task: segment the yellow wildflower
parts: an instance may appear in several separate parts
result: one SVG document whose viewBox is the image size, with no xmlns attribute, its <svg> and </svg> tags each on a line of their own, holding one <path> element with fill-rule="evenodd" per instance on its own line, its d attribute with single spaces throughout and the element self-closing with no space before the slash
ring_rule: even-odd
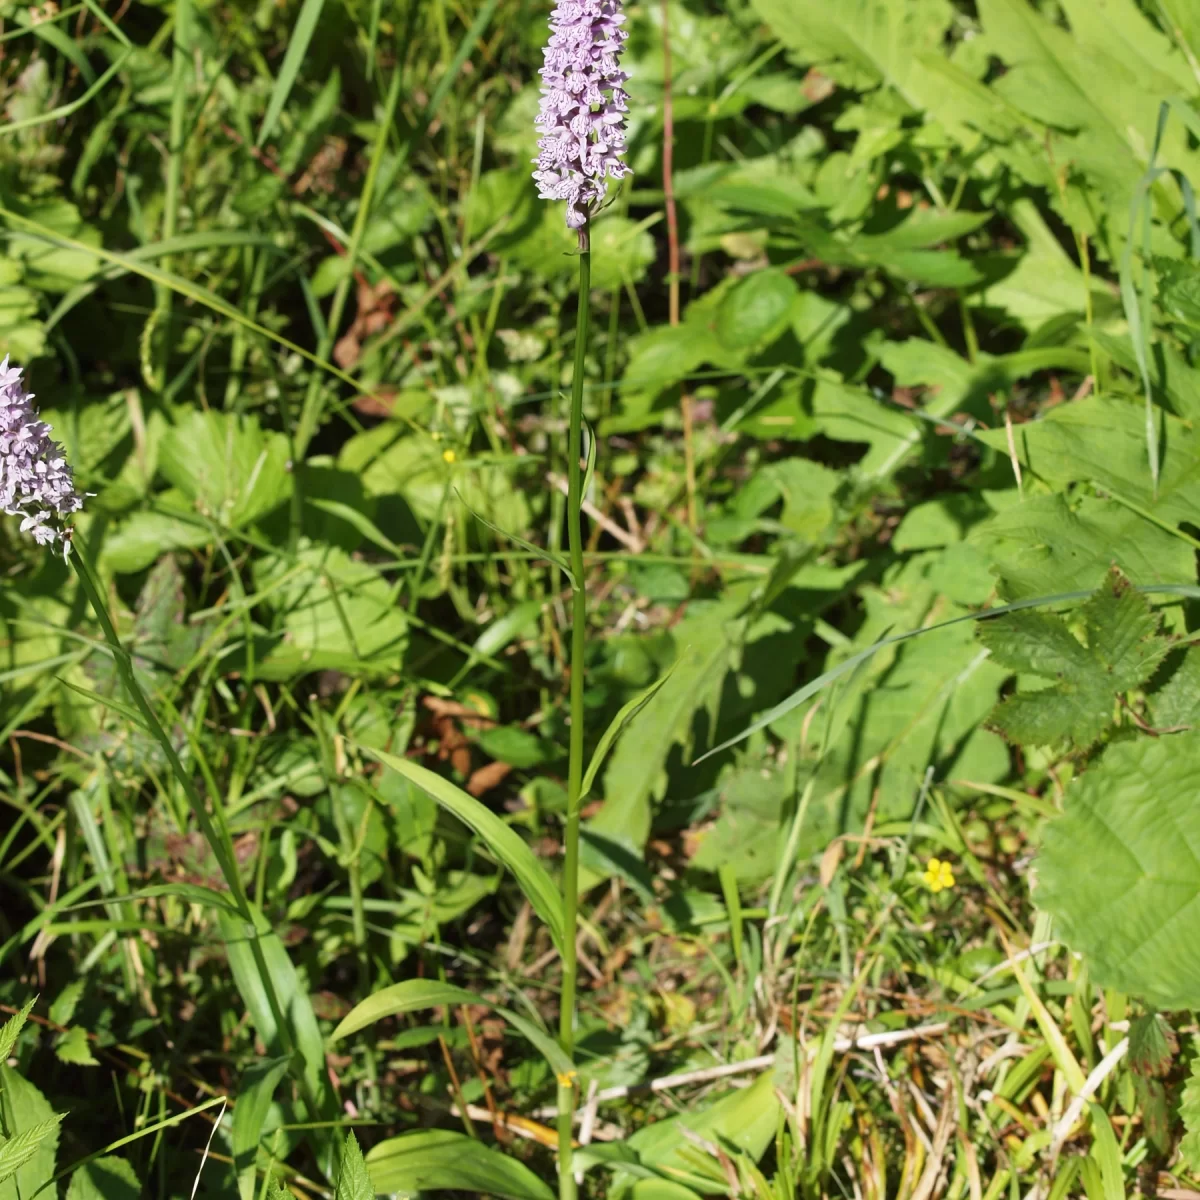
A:
<svg viewBox="0 0 1200 1200">
<path fill-rule="evenodd" d="M 448 464 L 453 464 L 456 460 L 457 456 L 453 449 L 447 449 L 443 451 L 442 457 L 444 462 Z"/>
<path fill-rule="evenodd" d="M 564 1073 L 558 1073 L 556 1076 L 558 1085 L 563 1088 L 571 1087 L 575 1084 L 577 1077 L 577 1072 L 572 1070 Z"/>
<path fill-rule="evenodd" d="M 954 888 L 956 882 L 952 866 L 949 862 L 940 860 L 935 857 L 930 859 L 923 874 L 923 881 L 933 893 Z"/>
</svg>

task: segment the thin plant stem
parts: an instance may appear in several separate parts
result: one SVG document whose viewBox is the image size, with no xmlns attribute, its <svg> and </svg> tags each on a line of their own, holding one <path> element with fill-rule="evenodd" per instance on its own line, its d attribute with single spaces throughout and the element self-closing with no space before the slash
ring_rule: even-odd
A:
<svg viewBox="0 0 1200 1200">
<path fill-rule="evenodd" d="M 173 33 L 172 88 L 162 218 L 162 240 L 167 241 L 175 237 L 180 195 L 189 62 L 188 45 L 191 38 L 191 0 L 179 0 L 175 12 Z M 164 332 L 170 321 L 173 293 L 164 283 L 156 284 L 156 304 L 147 327 L 147 332 L 162 332 L 161 356 L 150 341 L 144 344 L 143 362 L 147 372 L 147 382 L 158 391 L 165 385 L 167 356 L 170 339 Z M 173 259 L 166 255 L 162 265 L 164 272 L 172 271 Z"/>
<path fill-rule="evenodd" d="M 668 234 L 668 305 L 670 326 L 675 327 L 680 324 L 680 293 L 681 265 L 678 220 L 673 178 L 674 129 L 673 104 L 673 87 L 669 0 L 662 0 L 662 31 L 664 64 L 663 123 L 663 188 Z M 690 531 L 697 532 L 697 520 L 695 458 L 691 397 L 684 384 L 680 389 L 680 406 L 683 425 L 687 494 L 687 523 Z"/>
<path fill-rule="evenodd" d="M 131 655 L 119 639 L 83 546 L 76 534 L 75 550 L 70 559 L 111 650 L 115 666 L 127 694 L 140 713 L 150 732 L 159 744 L 191 808 L 201 832 L 213 853 L 241 917 L 255 933 L 247 939 L 284 1050 L 293 1063 L 293 1072 L 312 1120 L 320 1119 L 321 1114 L 317 1098 L 305 1073 L 259 941 L 263 932 L 241 880 L 229 830 L 219 802 L 215 802 L 210 814 L 133 671 Z"/>
<path fill-rule="evenodd" d="M 587 611 L 581 519 L 583 392 L 589 324 L 591 262 L 589 226 L 580 231 L 578 311 L 568 439 L 568 483 L 567 518 L 570 564 L 577 584 L 573 592 L 570 662 L 570 725 L 567 809 L 563 882 L 563 901 L 565 932 L 563 951 L 563 978 L 560 1012 L 559 1042 L 567 1057 L 573 1056 L 577 974 L 579 839 L 584 743 L 584 649 Z M 577 1092 L 574 1078 L 558 1079 L 559 1200 L 575 1200 L 577 1190 L 572 1163 L 572 1131 Z"/>
</svg>

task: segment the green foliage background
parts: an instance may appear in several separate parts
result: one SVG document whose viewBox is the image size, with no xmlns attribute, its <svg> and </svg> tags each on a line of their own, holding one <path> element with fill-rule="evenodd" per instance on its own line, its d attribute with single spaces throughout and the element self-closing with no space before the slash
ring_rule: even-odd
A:
<svg viewBox="0 0 1200 1200">
<path fill-rule="evenodd" d="M 1200 840 L 1191 787 L 1200 765 L 1196 555 L 1200 505 L 1200 225 L 1200 14 L 1181 0 L 629 0 L 632 181 L 596 221 L 585 407 L 596 455 L 588 492 L 586 744 L 600 748 L 583 835 L 583 994 L 575 1065 L 554 1061 L 560 861 L 568 737 L 563 497 L 575 310 L 573 238 L 529 179 L 547 3 L 536 0 L 84 3 L 0 6 L 0 348 L 20 364 L 91 498 L 77 525 L 142 683 L 197 787 L 226 820 L 282 1012 L 263 988 L 248 929 L 159 746 L 130 705 L 75 575 L 0 525 L 0 1012 L 0 1200 L 65 1186 L 68 1200 L 188 1195 L 206 1145 L 205 1194 L 362 1195 L 450 1190 L 545 1200 L 555 1173 L 545 1134 L 557 1073 L 604 1097 L 578 1160 L 588 1194 L 916 1197 L 1105 1196 L 1200 1187 L 1192 1010 L 1200 1007 Z M 955 887 L 934 895 L 923 876 L 932 856 L 953 863 Z M 709 1068 L 743 1062 L 742 1089 Z M 648 1081 L 699 1070 L 675 1090 Z M 675 164 L 663 178 L 667 111 Z"/>
</svg>

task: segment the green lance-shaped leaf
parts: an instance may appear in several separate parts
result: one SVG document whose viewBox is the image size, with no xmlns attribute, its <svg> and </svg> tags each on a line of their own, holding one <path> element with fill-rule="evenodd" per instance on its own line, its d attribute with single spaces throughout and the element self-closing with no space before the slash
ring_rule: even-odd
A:
<svg viewBox="0 0 1200 1200">
<path fill-rule="evenodd" d="M 331 1041 L 336 1041 L 390 1016 L 444 1005 L 487 1004 L 507 1021 L 541 1053 L 556 1075 L 569 1075 L 575 1070 L 572 1061 L 552 1038 L 531 1021 L 508 1009 L 491 1004 L 471 991 L 435 980 L 411 979 L 381 989 L 353 1008 L 334 1031 Z"/>
<path fill-rule="evenodd" d="M 385 1193 L 448 1190 L 480 1193 L 512 1200 L 553 1200 L 553 1192 L 523 1164 L 461 1133 L 444 1130 L 427 1130 L 389 1139 L 372 1148 L 366 1159 L 376 1186 Z"/>
<path fill-rule="evenodd" d="M 275 1090 L 289 1070 L 290 1062 L 288 1057 L 282 1056 L 257 1064 L 246 1071 L 240 1087 L 233 1117 L 232 1143 L 235 1168 L 241 1200 L 254 1200 L 257 1192 L 256 1165 L 257 1149 Z"/>
<path fill-rule="evenodd" d="M 525 895 L 550 932 L 560 951 L 564 943 L 564 921 L 560 896 L 551 876 L 520 836 L 483 804 L 441 776 L 408 760 L 374 749 L 362 747 L 364 751 L 408 779 L 479 835 L 499 861 L 512 872 Z"/>
</svg>

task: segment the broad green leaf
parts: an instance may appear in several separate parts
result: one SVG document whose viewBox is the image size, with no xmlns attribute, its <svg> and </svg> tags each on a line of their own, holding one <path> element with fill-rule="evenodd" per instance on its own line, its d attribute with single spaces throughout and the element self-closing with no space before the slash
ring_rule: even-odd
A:
<svg viewBox="0 0 1200 1200">
<path fill-rule="evenodd" d="M 256 519 L 285 502 L 292 489 L 292 477 L 287 468 L 288 444 L 283 434 L 264 431 L 255 418 L 214 411 L 193 410 L 187 413 L 164 434 L 159 451 L 159 468 L 164 477 L 194 504 L 202 515 L 224 526 L 237 528 Z"/>
<path fill-rule="evenodd" d="M 1195 554 L 1185 541 L 1115 501 L 1086 496 L 1074 507 L 1060 494 L 1029 497 L 1004 509 L 972 531 L 968 540 L 986 554 L 999 580 L 1000 595 L 1008 601 L 1049 594 L 1060 589 L 1080 590 L 1098 587 L 1114 563 L 1135 584 L 1188 582 L 1195 577 Z"/>
<path fill-rule="evenodd" d="M 438 520 L 451 481 L 469 507 L 507 530 L 528 529 L 532 517 L 525 493 L 513 481 L 513 463 L 466 461 L 455 466 L 453 473 L 442 458 L 444 446 L 423 435 L 408 435 L 394 423 L 384 423 L 351 438 L 340 450 L 337 462 L 338 468 L 358 474 L 368 497 L 401 496 L 421 522 Z"/>
<path fill-rule="evenodd" d="M 795 785 L 787 772 L 766 770 L 762 763 L 748 759 L 744 766 L 722 778 L 720 785 L 720 809 L 715 824 L 699 832 L 691 862 L 693 869 L 715 873 L 724 870 L 732 880 L 748 883 L 760 882 L 773 874 L 778 865 L 780 853 L 780 827 L 786 803 L 794 797 Z M 826 836 L 822 830 L 813 841 Z"/>
<path fill-rule="evenodd" d="M 374 567 L 335 547 L 301 544 L 294 561 L 281 556 L 257 558 L 255 565 L 255 585 L 267 594 L 264 602 L 280 614 L 283 635 L 260 649 L 259 676 L 284 679 L 322 669 L 394 672 L 407 646 L 409 626 L 404 610 L 398 606 L 393 585 Z"/>
<path fill-rule="evenodd" d="M 9 1170 L 0 1171 L 0 1200 L 26 1200 L 54 1175 L 61 1117 L 55 1113 L 39 1089 L 0 1059 L 0 1131 L 8 1139 L 0 1151 L 12 1147 L 7 1156 Z"/>
<path fill-rule="evenodd" d="M 79 1066 L 97 1066 L 99 1062 L 92 1053 L 86 1030 L 80 1026 L 74 1026 L 59 1038 L 55 1046 L 55 1056 L 62 1062 Z"/>
<path fill-rule="evenodd" d="M 696 714 L 706 712 L 714 725 L 724 679 L 734 661 L 740 624 L 736 617 L 740 606 L 728 598 L 712 610 L 686 617 L 672 633 L 681 649 L 669 681 L 655 693 L 632 721 L 610 757 L 604 780 L 604 806 L 586 825 L 591 832 L 617 842 L 639 857 L 650 832 L 653 802 L 665 792 L 667 760 L 676 744 L 690 750 Z M 581 886 L 585 889 L 600 878 L 586 869 Z"/>
<path fill-rule="evenodd" d="M 237 1103 L 233 1114 L 232 1149 L 239 1190 L 242 1200 L 254 1200 L 258 1188 L 256 1172 L 257 1149 L 274 1093 L 289 1070 L 289 1059 L 284 1056 L 263 1062 L 257 1063 L 245 1071 L 238 1089 Z"/>
<path fill-rule="evenodd" d="M 1152 346 L 1147 365 L 1156 400 L 1176 416 L 1190 420 L 1200 417 L 1200 375 L 1176 349 L 1161 338 Z M 1092 336 L 1096 343 L 1126 371 L 1135 376 L 1139 370 L 1137 357 L 1128 336 L 1118 337 L 1095 330 Z"/>
<path fill-rule="evenodd" d="M 508 1021 L 540 1051 L 556 1074 L 568 1074 L 574 1069 L 572 1062 L 552 1038 L 527 1019 L 503 1007 L 494 1005 L 471 991 L 437 981 L 411 979 L 392 985 L 374 993 L 351 1010 L 334 1031 L 331 1040 L 336 1041 L 390 1016 L 441 1006 L 486 1004 Z"/>
<path fill-rule="evenodd" d="M 820 63 L 824 70 L 845 86 L 864 89 L 882 86 L 893 88 L 912 108 L 924 108 L 924 94 L 930 87 L 916 57 L 926 50 L 939 50 L 953 11 L 946 0 L 915 0 L 899 6 L 890 0 L 847 0 L 834 6 L 817 0 L 753 0 L 753 8 L 781 39 L 807 62 Z"/>
<path fill-rule="evenodd" d="M 334 1200 L 374 1200 L 377 1191 L 354 1134 L 350 1131 L 347 1135 L 341 1160 L 339 1178 L 336 1186 Z M 377 1189 L 384 1191 L 401 1189 Z"/>
<path fill-rule="evenodd" d="M 560 950 L 563 944 L 564 926 L 561 901 L 558 890 L 546 869 L 516 832 L 483 804 L 441 776 L 408 760 L 374 749 L 367 749 L 368 753 L 419 787 L 444 808 L 478 834 L 500 862 L 511 871 L 534 909 L 545 923 Z"/>
<path fill-rule="evenodd" d="M 655 241 L 643 222 L 636 223 L 623 216 L 608 216 L 594 224 L 591 235 L 593 256 L 591 283 L 593 287 L 608 290 L 641 282 L 656 257 Z M 528 195 L 533 194 L 525 184 L 523 191 Z"/>
<path fill-rule="evenodd" d="M 1160 619 L 1116 567 L 1081 610 L 1085 641 L 1081 641 L 1063 618 L 1044 611 L 1016 612 L 979 625 L 979 637 L 997 663 L 1018 672 L 1034 674 L 1052 682 L 1044 690 L 1019 692 L 1001 702 L 993 712 L 989 722 L 1014 743 L 1049 746 L 1065 740 L 1084 749 L 1094 743 L 1111 723 L 1115 697 L 1146 682 L 1170 649 L 1170 642 L 1160 634 Z"/>
<path fill-rule="evenodd" d="M 1133 0 L 1104 0 L 1100 5 L 1087 0 L 1061 0 L 1062 8 L 1069 22 L 1073 37 L 1082 45 L 1109 53 L 1119 47 L 1122 59 L 1146 85 L 1160 90 L 1163 94 L 1195 92 L 1196 81 L 1184 56 L 1165 33 L 1161 32 Z"/>
<path fill-rule="evenodd" d="M 522 1163 L 461 1133 L 444 1130 L 427 1130 L 385 1140 L 371 1149 L 366 1159 L 374 1183 L 381 1193 L 449 1190 L 481 1193 L 511 1200 L 554 1200 L 552 1191 Z"/>
<path fill-rule="evenodd" d="M 1096 397 L 1055 407 L 1040 420 L 1015 426 L 1015 447 L 1023 469 L 1058 487 L 1074 482 L 1090 482 L 1169 527 L 1194 520 L 1200 508 L 1200 429 L 1165 413 L 1160 416 L 1162 456 L 1159 484 L 1156 495 L 1147 458 L 1145 416 L 1141 402 Z M 1006 431 L 1000 429 L 981 433 L 980 438 L 1003 454 L 1008 455 Z"/>
<path fill-rule="evenodd" d="M 139 573 L 165 554 L 175 550 L 198 548 L 210 544 L 213 539 L 211 527 L 198 516 L 178 488 L 154 496 L 154 509 L 140 509 L 119 520 L 106 531 L 100 550 L 101 560 L 105 567 L 117 573 Z"/>
<path fill-rule="evenodd" d="M 1068 789 L 1064 812 L 1046 827 L 1038 863 L 1037 903 L 1053 916 L 1059 933 L 1072 949 L 1085 955 L 1095 982 L 1126 992 L 1164 1010 L 1200 1006 L 1200 947 L 1191 935 L 1200 909 L 1200 812 L 1195 803 L 1195 778 L 1200 766 L 1200 732 L 1116 742 Z"/>
<path fill-rule="evenodd" d="M 780 1107 L 776 1091 L 778 1083 L 775 1071 L 767 1070 L 749 1087 L 726 1095 L 698 1112 L 688 1112 L 644 1126 L 628 1138 L 628 1143 L 648 1164 L 705 1194 L 724 1190 L 723 1173 L 718 1162 L 703 1152 L 685 1137 L 683 1128 L 711 1142 L 730 1144 L 755 1159 L 760 1157 L 774 1138 Z"/>
<path fill-rule="evenodd" d="M 1161 730 L 1178 730 L 1200 722 L 1200 648 L 1189 648 L 1176 665 L 1168 658 L 1167 667 L 1171 672 L 1159 688 L 1149 698 L 1154 725 Z"/>
<path fill-rule="evenodd" d="M 125 1158 L 118 1156 L 105 1156 L 93 1160 L 78 1168 L 72 1173 L 65 1200 L 140 1200 L 142 1188 L 133 1167 Z"/>
<path fill-rule="evenodd" d="M 477 994 L 466 989 L 434 980 L 410 979 L 379 990 L 358 1004 L 346 1015 L 335 1029 L 330 1040 L 335 1042 L 390 1016 L 441 1006 L 474 1005 L 482 1002 Z"/>
<path fill-rule="evenodd" d="M 737 745 L 760 731 L 774 726 L 785 719 L 794 719 L 792 715 L 807 701 L 829 688 L 831 684 L 849 675 L 856 675 L 861 664 L 869 662 L 881 653 L 907 642 L 989 617 L 994 618 L 1008 613 L 1080 601 L 1088 598 L 1087 592 L 1070 592 L 1044 596 L 1016 602 L 988 611 L 968 613 L 894 634 L 890 633 L 832 666 L 757 717 L 739 733 L 726 739 L 703 754 L 695 762 L 701 762 Z M 1140 589 L 1148 594 L 1165 593 L 1200 597 L 1200 589 L 1192 585 L 1150 585 Z"/>
<path fill-rule="evenodd" d="M 729 351 L 741 354 L 749 353 L 771 342 L 787 328 L 792 304 L 798 292 L 798 286 L 793 278 L 780 270 L 770 269 L 755 272 L 739 282 L 724 295 L 716 316 L 715 331 L 719 342 Z"/>
<path fill-rule="evenodd" d="M 986 777 L 998 780 L 1007 772 L 1007 754 L 999 738 L 978 728 L 995 704 L 1005 672 L 983 654 L 966 622 L 903 646 L 887 647 L 855 667 L 853 676 L 832 693 L 771 724 L 771 730 L 789 744 L 797 744 L 808 721 L 807 743 L 815 759 L 812 798 L 803 829 L 800 853 L 818 852 L 836 835 L 860 830 L 873 810 L 877 821 L 903 820 L 911 816 L 925 773 L 931 764 L 949 765 L 970 752 Z M 956 560 L 959 547 L 917 555 L 885 574 L 878 586 L 861 587 L 859 594 L 866 617 L 851 643 L 830 652 L 825 664 L 834 670 L 887 638 L 890 630 L 918 628 L 964 610 L 947 604 L 947 593 L 963 585 L 963 565 Z M 749 839 L 752 833 L 762 833 L 772 805 L 769 790 L 751 800 L 746 781 L 728 780 L 732 800 L 719 836 Z M 985 569 L 979 567 L 984 596 L 991 585 Z M 813 720 L 807 719 L 816 703 L 823 705 Z M 770 850 L 761 838 L 757 849 Z"/>
</svg>

